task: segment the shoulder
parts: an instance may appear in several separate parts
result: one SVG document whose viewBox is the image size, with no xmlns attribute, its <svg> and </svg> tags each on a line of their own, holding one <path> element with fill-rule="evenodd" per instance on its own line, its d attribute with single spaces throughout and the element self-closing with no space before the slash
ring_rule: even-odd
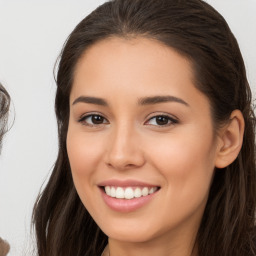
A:
<svg viewBox="0 0 256 256">
<path fill-rule="evenodd" d="M 1 238 L 0 239 L 0 256 L 6 256 L 10 249 L 10 247 L 8 243 Z"/>
</svg>

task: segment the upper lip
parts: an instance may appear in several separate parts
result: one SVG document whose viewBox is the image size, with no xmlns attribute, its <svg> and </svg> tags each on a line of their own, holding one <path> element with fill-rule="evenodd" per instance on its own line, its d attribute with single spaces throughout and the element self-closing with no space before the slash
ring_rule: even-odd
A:
<svg viewBox="0 0 256 256">
<path fill-rule="evenodd" d="M 103 187 L 107 186 L 122 187 L 160 187 L 157 185 L 148 183 L 136 180 L 130 179 L 124 180 L 111 179 L 103 181 L 99 183 L 98 182 L 98 186 Z"/>
</svg>

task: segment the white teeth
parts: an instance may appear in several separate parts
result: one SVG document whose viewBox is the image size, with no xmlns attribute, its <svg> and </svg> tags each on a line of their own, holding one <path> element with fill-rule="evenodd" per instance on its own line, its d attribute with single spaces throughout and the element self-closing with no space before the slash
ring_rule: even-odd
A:
<svg viewBox="0 0 256 256">
<path fill-rule="evenodd" d="M 142 190 L 142 194 L 143 196 L 147 196 L 149 191 L 147 187 L 144 187 Z"/>
<path fill-rule="evenodd" d="M 152 193 L 156 192 L 157 188 L 156 187 L 152 187 L 151 189 L 150 187 L 149 194 L 154 194 Z"/>
<path fill-rule="evenodd" d="M 113 187 L 111 187 L 110 194 L 111 197 L 115 197 L 116 195 L 116 189 Z"/>
<path fill-rule="evenodd" d="M 134 198 L 134 192 L 132 188 L 129 187 L 125 189 L 125 199 L 130 199 Z"/>
<path fill-rule="evenodd" d="M 125 198 L 126 199 L 138 198 L 144 196 L 148 196 L 146 195 L 152 194 L 157 191 L 157 187 L 152 187 L 150 188 L 146 187 L 140 188 L 138 187 L 134 189 L 130 187 L 124 188 L 120 187 L 106 186 L 105 189 L 106 194 L 111 197 L 121 199 Z"/>
<path fill-rule="evenodd" d="M 134 196 L 137 198 L 141 197 L 142 196 L 142 192 L 140 188 L 136 188 L 134 192 Z"/>
<path fill-rule="evenodd" d="M 123 189 L 124 188 L 118 187 L 116 190 L 116 198 L 120 198 L 120 199 L 125 197 L 125 193 Z"/>
<path fill-rule="evenodd" d="M 111 190 L 110 186 L 106 186 L 105 189 L 106 194 L 110 196 L 111 194 Z"/>
</svg>

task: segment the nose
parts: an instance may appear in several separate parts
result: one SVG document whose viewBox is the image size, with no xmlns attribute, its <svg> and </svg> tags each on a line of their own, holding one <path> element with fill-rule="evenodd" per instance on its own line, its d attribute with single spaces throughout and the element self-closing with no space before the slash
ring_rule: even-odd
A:
<svg viewBox="0 0 256 256">
<path fill-rule="evenodd" d="M 125 125 L 116 128 L 109 137 L 108 142 L 106 153 L 106 159 L 105 161 L 107 165 L 117 170 L 122 170 L 133 169 L 138 168 L 144 165 L 145 159 L 143 150 L 143 146 L 140 142 L 139 136 L 134 129 L 130 128 Z"/>
</svg>

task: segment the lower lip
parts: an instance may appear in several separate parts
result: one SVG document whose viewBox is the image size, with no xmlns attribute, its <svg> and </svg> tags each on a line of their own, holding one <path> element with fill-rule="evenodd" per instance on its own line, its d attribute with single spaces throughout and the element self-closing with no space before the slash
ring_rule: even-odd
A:
<svg viewBox="0 0 256 256">
<path fill-rule="evenodd" d="M 157 190 L 155 193 L 147 195 L 148 196 L 143 196 L 139 198 L 127 199 L 119 199 L 108 196 L 102 189 L 100 189 L 102 194 L 103 199 L 107 206 L 111 208 L 112 210 L 120 212 L 131 212 L 136 210 L 142 207 L 151 201 L 157 192 Z"/>
</svg>

